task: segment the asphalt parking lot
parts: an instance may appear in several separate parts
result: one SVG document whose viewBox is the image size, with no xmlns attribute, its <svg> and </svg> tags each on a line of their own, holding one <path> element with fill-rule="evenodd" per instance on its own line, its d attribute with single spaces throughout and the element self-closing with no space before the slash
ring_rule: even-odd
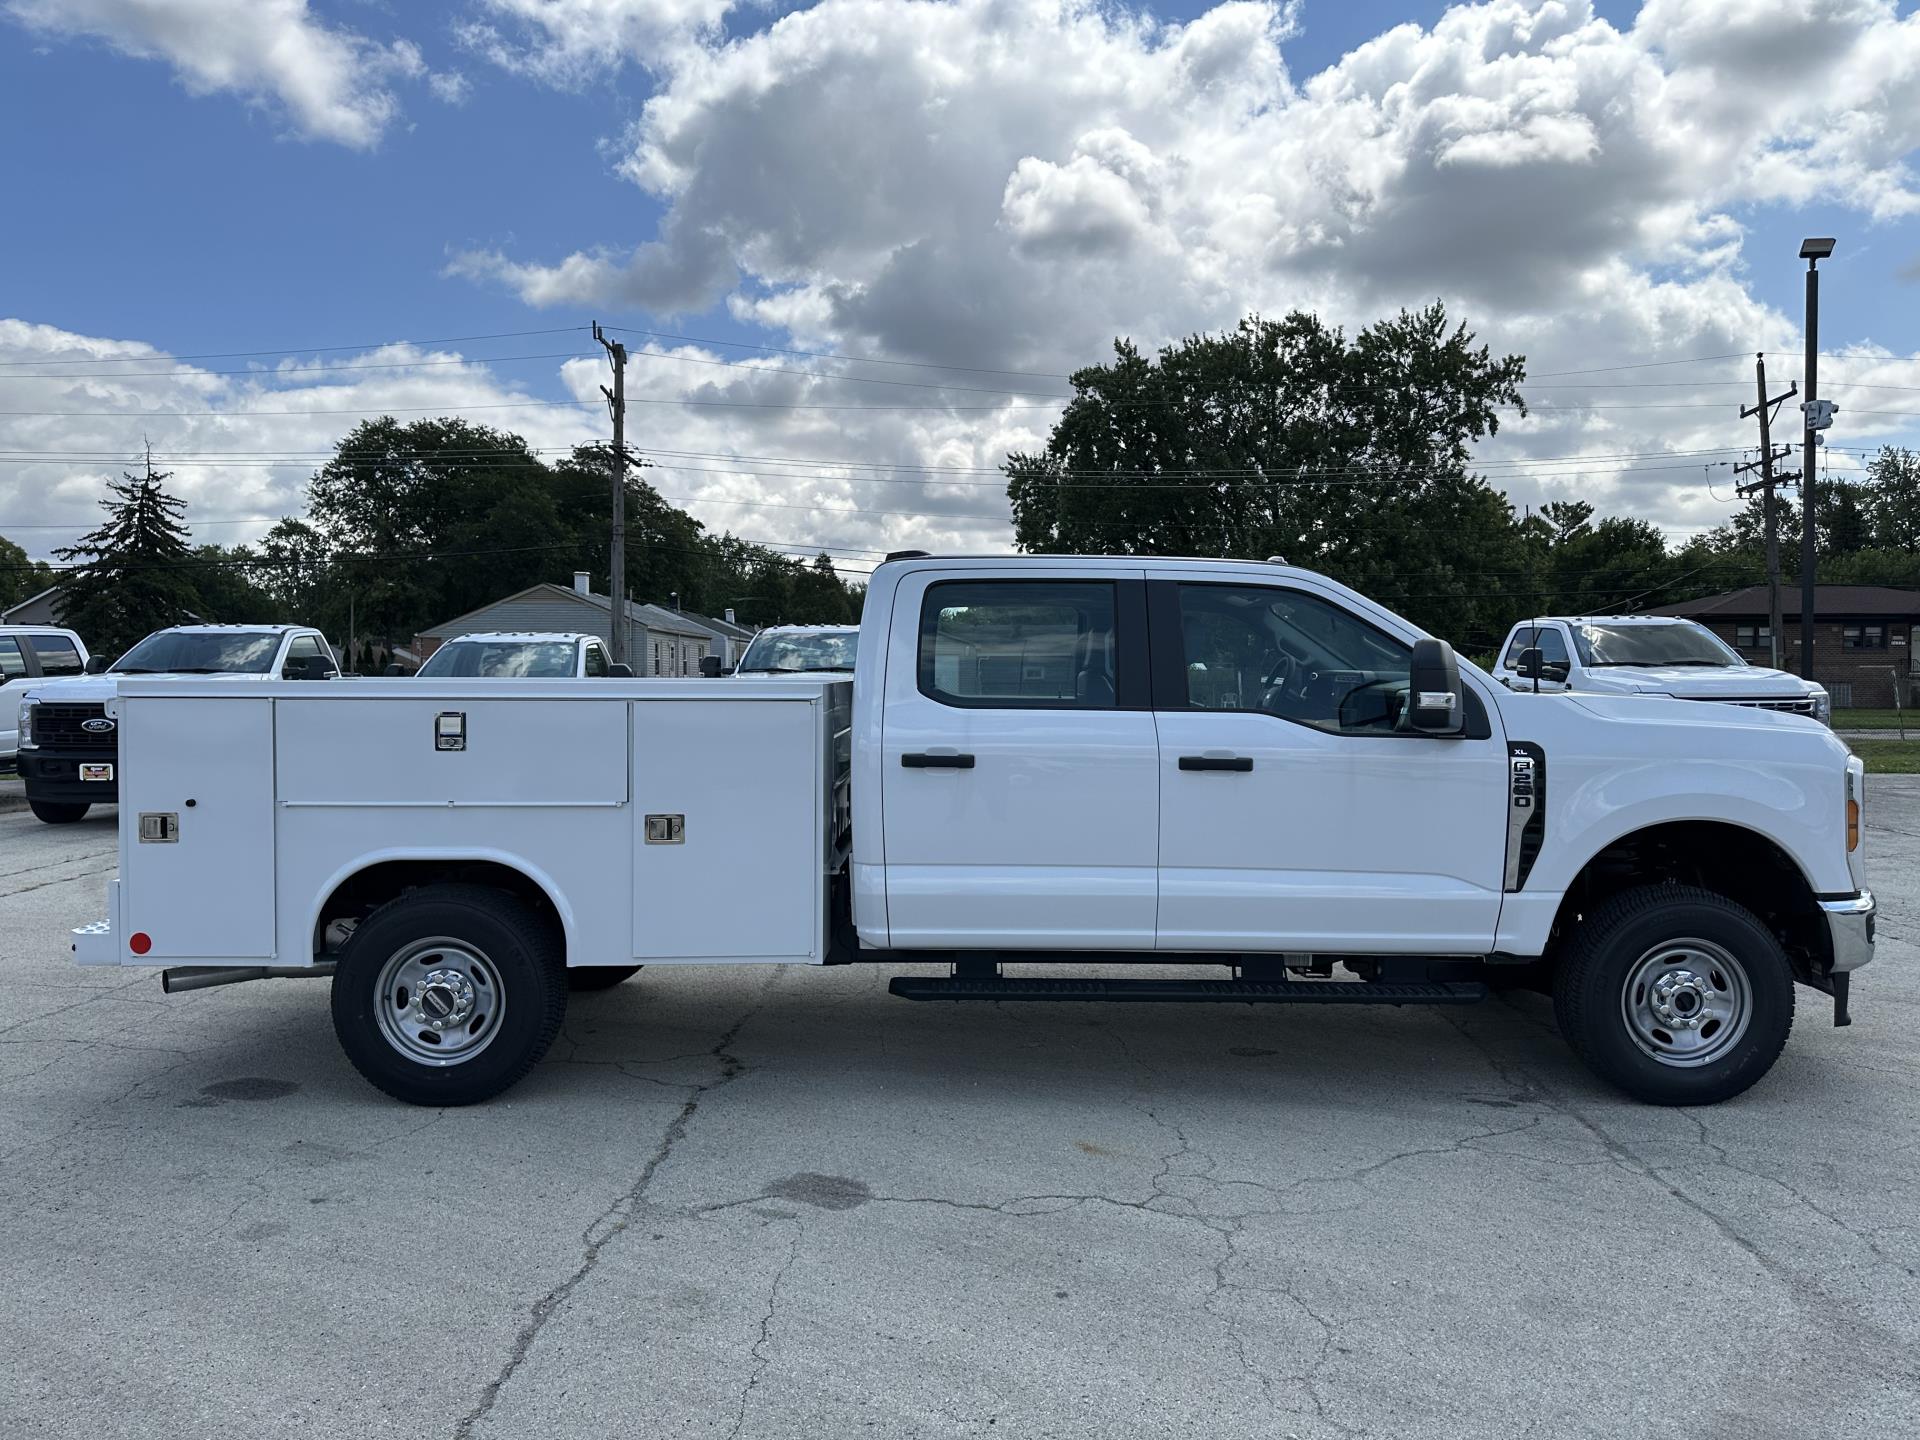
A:
<svg viewBox="0 0 1920 1440">
<path fill-rule="evenodd" d="M 462 1112 L 409 1110 L 364 1085 L 335 1049 L 323 981 L 272 981 L 163 998 L 154 972 L 74 969 L 65 931 L 96 916 L 113 862 L 113 810 L 61 830 L 0 813 L 0 1436 L 216 1437 L 995 1436 L 1896 1436 L 1920 1432 L 1920 777 L 1875 777 L 1870 790 L 1870 878 L 1883 903 L 1879 958 L 1855 983 L 1855 1026 L 1834 1031 L 1825 999 L 1805 991 L 1789 1051 L 1760 1088 L 1711 1111 L 1658 1111 L 1617 1099 L 1575 1065 L 1537 996 L 1450 1012 L 1099 1006 L 930 1006 L 890 999 L 881 972 L 739 968 L 647 971 L 615 991 L 577 997 L 555 1055 L 502 1101 Z"/>
</svg>

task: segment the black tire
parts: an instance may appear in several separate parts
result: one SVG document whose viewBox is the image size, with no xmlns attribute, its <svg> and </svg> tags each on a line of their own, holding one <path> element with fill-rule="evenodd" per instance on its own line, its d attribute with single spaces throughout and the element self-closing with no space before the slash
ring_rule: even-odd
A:
<svg viewBox="0 0 1920 1440">
<path fill-rule="evenodd" d="M 1559 1028 L 1578 1056 L 1599 1076 L 1636 1098 L 1652 1104 L 1681 1106 L 1714 1104 L 1742 1093 L 1767 1073 L 1784 1047 L 1792 1025 L 1795 999 L 1792 970 L 1776 938 L 1752 912 L 1717 894 L 1690 886 L 1658 885 L 1626 891 L 1607 900 L 1583 920 L 1563 952 L 1555 974 L 1554 999 Z M 1691 942 L 1707 954 L 1679 964 L 1701 972 L 1704 991 L 1731 997 L 1744 988 L 1744 998 L 1726 1003 L 1729 1015 L 1744 1016 L 1744 1030 L 1730 1018 L 1721 1037 L 1714 1038 L 1714 1020 L 1685 1032 L 1685 1014 L 1671 996 L 1667 1012 L 1682 1019 L 1678 1040 L 1701 1047 L 1700 1058 L 1690 1058 L 1648 1006 L 1646 976 L 1676 962 L 1664 959 L 1666 945 L 1682 951 Z M 1732 964 L 1719 965 L 1714 951 Z"/>
<path fill-rule="evenodd" d="M 331 1007 L 336 1034 L 350 1061 L 368 1081 L 395 1099 L 424 1106 L 463 1106 L 491 1099 L 521 1079 L 547 1052 L 563 1021 L 567 999 L 562 938 L 554 925 L 505 892 L 472 884 L 446 884 L 420 888 L 385 904 L 360 924 L 340 955 L 332 984 Z M 457 1023 L 450 1043 L 474 1047 L 467 1057 L 430 1062 L 412 1057 L 389 1031 L 404 1035 L 426 1029 L 411 1018 L 424 1012 L 392 1004 L 393 995 L 382 990 L 388 967 L 411 953 L 416 964 L 452 965 L 459 955 L 481 976 L 472 1012 L 477 1026 L 493 1025 L 469 1038 Z M 418 987 L 410 998 L 426 1001 L 430 985 Z M 462 1021 L 467 1012 L 448 1010 Z"/>
<path fill-rule="evenodd" d="M 86 802 L 64 803 L 30 799 L 29 806 L 33 814 L 44 823 L 58 825 L 78 822 L 89 812 L 90 804 Z"/>
<path fill-rule="evenodd" d="M 581 966 L 569 967 L 566 973 L 568 990 L 578 992 L 585 992 L 605 990 L 619 985 L 643 968 L 640 964 L 606 966 Z"/>
</svg>

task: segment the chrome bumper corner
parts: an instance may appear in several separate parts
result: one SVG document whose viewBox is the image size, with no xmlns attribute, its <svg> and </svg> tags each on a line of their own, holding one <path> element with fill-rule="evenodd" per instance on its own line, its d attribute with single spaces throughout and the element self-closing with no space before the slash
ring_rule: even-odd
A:
<svg viewBox="0 0 1920 1440">
<path fill-rule="evenodd" d="M 1857 895 L 1817 901 L 1826 918 L 1831 938 L 1834 973 L 1849 972 L 1865 965 L 1872 959 L 1875 939 L 1876 902 L 1870 890 L 1862 890 Z"/>
</svg>

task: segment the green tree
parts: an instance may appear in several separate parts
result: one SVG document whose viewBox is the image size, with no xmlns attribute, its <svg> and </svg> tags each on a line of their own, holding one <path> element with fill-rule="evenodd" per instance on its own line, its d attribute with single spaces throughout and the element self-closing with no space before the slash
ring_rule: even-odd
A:
<svg viewBox="0 0 1920 1440">
<path fill-rule="evenodd" d="M 32 562 L 22 547 L 0 535 L 0 609 L 11 606 L 48 588 L 55 579 L 52 568 L 43 562 Z"/>
<path fill-rule="evenodd" d="M 108 483 L 109 496 L 99 502 L 108 515 L 106 524 L 53 554 L 62 561 L 79 563 L 63 584 L 62 621 L 82 634 L 91 648 L 115 656 L 152 631 L 189 620 L 202 606 L 184 526 L 180 523 L 186 504 L 161 488 L 170 475 L 154 472 L 149 458 L 143 475 Z"/>
<path fill-rule="evenodd" d="M 1504 609 L 1503 586 L 1511 584 L 1518 528 L 1505 496 L 1468 471 L 1469 443 L 1497 431 L 1501 407 L 1520 407 L 1524 362 L 1518 355 L 1496 359 L 1437 304 L 1373 324 L 1349 339 L 1310 314 L 1247 319 L 1225 334 L 1193 336 L 1148 358 L 1129 341 L 1116 341 L 1114 361 L 1075 372 L 1074 393 L 1041 452 L 1012 454 L 1005 465 L 1018 545 L 1029 551 L 1262 557 L 1274 554 L 1327 572 L 1390 603 L 1439 634 L 1483 631 Z"/>
<path fill-rule="evenodd" d="M 1874 548 L 1920 553 L 1920 456 L 1909 450 L 1884 447 L 1867 468 L 1870 487 L 1868 492 Z"/>
<path fill-rule="evenodd" d="M 193 574 L 200 601 L 197 612 L 209 623 L 279 623 L 284 616 L 273 594 L 257 581 L 258 558 L 248 546 L 225 547 L 207 543 L 192 550 Z"/>
</svg>

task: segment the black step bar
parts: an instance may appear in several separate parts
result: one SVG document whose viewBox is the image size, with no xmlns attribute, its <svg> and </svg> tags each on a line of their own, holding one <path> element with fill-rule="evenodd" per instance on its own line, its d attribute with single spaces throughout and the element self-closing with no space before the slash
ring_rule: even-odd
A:
<svg viewBox="0 0 1920 1440">
<path fill-rule="evenodd" d="M 1106 1002 L 1369 1004 L 1470 1004 L 1486 998 L 1487 986 L 1477 982 L 1388 983 L 1324 981 L 1103 978 L 983 977 L 977 978 L 897 976 L 890 981 L 890 994 L 912 1000 L 1061 1001 Z"/>
</svg>

